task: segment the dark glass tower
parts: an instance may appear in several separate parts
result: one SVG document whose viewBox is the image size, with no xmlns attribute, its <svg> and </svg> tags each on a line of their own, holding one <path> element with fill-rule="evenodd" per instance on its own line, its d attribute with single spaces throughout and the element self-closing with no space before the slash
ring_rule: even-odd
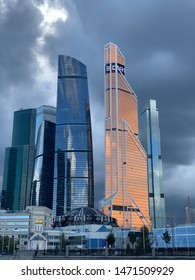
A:
<svg viewBox="0 0 195 280">
<path fill-rule="evenodd" d="M 35 129 L 36 113 L 36 109 L 27 109 L 25 110 L 21 110 L 14 112 L 14 117 L 12 139 L 12 147 L 6 148 L 5 152 L 4 171 L 3 178 L 2 197 L 2 208 L 16 211 L 20 210 L 24 210 L 30 202 L 30 196 L 32 180 L 34 158 L 35 152 Z"/>
<path fill-rule="evenodd" d="M 78 207 L 83 207 L 87 206 L 92 207 L 94 206 L 94 190 L 93 167 L 92 135 L 91 128 L 91 123 L 89 99 L 86 66 L 78 60 L 68 56 L 59 55 L 58 60 L 58 79 L 57 100 L 56 123 L 55 152 L 53 206 L 53 213 L 57 216 Z"/>
<path fill-rule="evenodd" d="M 36 126 L 36 153 L 35 158 L 33 180 L 32 187 L 32 191 L 31 204 L 38 206 L 45 206 L 52 209 L 53 191 L 53 181 L 54 159 L 55 137 L 56 108 L 55 107 L 43 105 L 37 109 Z"/>
<path fill-rule="evenodd" d="M 165 201 L 163 189 L 162 178 L 162 161 L 161 152 L 160 135 L 159 118 L 159 114 L 158 110 L 156 106 L 156 100 L 150 100 L 148 104 L 144 109 L 141 115 L 141 125 L 142 127 L 140 133 L 141 137 L 140 138 L 143 145 L 147 153 L 147 161 L 148 177 L 149 199 L 149 203 L 150 215 L 152 219 L 153 227 L 156 228 L 162 228 L 166 226 L 165 205 Z"/>
</svg>

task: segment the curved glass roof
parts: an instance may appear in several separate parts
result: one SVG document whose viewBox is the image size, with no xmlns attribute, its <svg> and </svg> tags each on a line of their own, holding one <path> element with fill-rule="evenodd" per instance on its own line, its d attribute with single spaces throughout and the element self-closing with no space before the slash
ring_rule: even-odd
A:
<svg viewBox="0 0 195 280">
<path fill-rule="evenodd" d="M 116 219 L 109 217 L 100 211 L 96 209 L 89 207 L 79 207 L 81 208 L 76 208 L 64 214 L 60 217 L 59 216 L 59 220 L 55 222 L 55 226 L 66 226 L 70 225 L 97 224 L 109 224 L 113 226 L 117 226 L 117 222 Z"/>
</svg>

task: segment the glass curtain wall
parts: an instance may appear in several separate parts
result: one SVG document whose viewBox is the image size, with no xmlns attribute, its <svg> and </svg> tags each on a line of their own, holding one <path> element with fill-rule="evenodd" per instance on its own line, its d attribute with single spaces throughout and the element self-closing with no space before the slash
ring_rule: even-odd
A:
<svg viewBox="0 0 195 280">
<path fill-rule="evenodd" d="M 43 105 L 37 109 L 36 128 L 36 151 L 34 169 L 32 188 L 31 201 L 31 205 L 41 206 L 45 206 L 52 210 L 53 194 L 53 183 L 54 161 L 55 134 L 56 109 L 55 107 Z"/>
<path fill-rule="evenodd" d="M 159 228 L 167 226 L 166 225 L 165 206 L 165 199 L 163 190 L 162 169 L 162 161 L 160 139 L 159 114 L 158 110 L 156 106 L 156 100 L 150 100 L 148 104 L 145 107 L 141 115 L 141 121 L 140 138 L 141 142 L 147 153 L 148 178 L 149 195 L 149 199 L 150 215 L 152 219 L 152 223 L 154 228 Z"/>
<path fill-rule="evenodd" d="M 60 215 L 77 207 L 94 206 L 94 191 L 93 168 L 92 134 L 91 129 L 91 123 L 89 97 L 88 93 L 87 72 L 85 65 L 72 57 L 60 55 L 58 58 L 58 79 L 57 100 L 56 123 L 55 154 L 54 179 L 53 206 L 54 215 Z"/>
<path fill-rule="evenodd" d="M 30 197 L 32 181 L 33 171 L 34 158 L 35 154 L 35 129 L 36 113 L 36 109 L 23 109 L 14 112 L 13 130 L 12 137 L 12 147 L 6 148 L 4 165 L 4 169 L 2 195 L 3 193 L 2 202 L 2 208 L 16 211 L 23 210 L 30 204 Z"/>
<path fill-rule="evenodd" d="M 105 46 L 105 99 L 106 109 L 105 132 L 105 160 L 106 164 L 105 171 L 105 197 L 101 202 L 104 213 L 117 219 L 119 225 L 123 227 L 134 227 L 139 229 L 145 224 L 150 226 L 150 221 L 148 205 L 147 167 L 147 159 L 145 151 L 141 145 L 138 136 L 138 122 L 137 97 L 125 77 L 125 58 L 115 44 L 111 43 Z"/>
</svg>

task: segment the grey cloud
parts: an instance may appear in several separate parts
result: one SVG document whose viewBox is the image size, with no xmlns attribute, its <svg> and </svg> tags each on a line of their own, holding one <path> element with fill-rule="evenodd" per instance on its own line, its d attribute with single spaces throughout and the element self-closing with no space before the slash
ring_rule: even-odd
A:
<svg viewBox="0 0 195 280">
<path fill-rule="evenodd" d="M 0 68 L 1 76 L 3 75 L 4 80 L 1 79 L 1 85 L 4 81 L 8 81 L 7 86 L 20 86 L 20 84 L 25 84 L 29 82 L 33 79 L 33 74 L 35 71 L 35 64 L 33 52 L 33 48 L 36 43 L 36 40 L 40 34 L 39 25 L 41 18 L 40 14 L 37 9 L 34 8 L 30 0 L 24 1 L 18 0 L 15 4 L 12 1 L 12 5 L 7 3 L 8 6 L 4 21 L 0 24 L 0 37 L 4 39 L 1 40 L 0 49 Z M 1 94 L 5 94 L 6 92 L 1 89 Z"/>
<path fill-rule="evenodd" d="M 40 35 L 39 25 L 41 20 L 41 16 L 38 10 L 32 5 L 32 1 L 28 0 L 24 1 L 18 0 L 16 1 L 5 1 L 6 7 L 5 13 L 2 12 L 2 16 L 0 20 L 0 36 L 1 40 L 0 45 L 0 92 L 1 112 L 0 116 L 1 130 L 1 134 L 0 147 L 1 151 L 0 156 L 0 173 L 3 174 L 4 152 L 5 147 L 10 146 L 12 129 L 13 113 L 16 110 L 21 107 L 25 107 L 27 104 L 31 104 L 34 97 L 31 92 L 33 86 L 36 69 L 36 63 L 32 48 L 36 45 L 36 40 Z M 0 185 L 2 182 L 2 177 L 0 180 Z M 29 99 L 25 103 L 25 99 Z"/>
<path fill-rule="evenodd" d="M 172 222 L 174 226 L 178 224 L 183 224 L 185 220 L 185 213 L 186 201 L 186 197 L 178 195 L 176 200 L 174 195 L 171 195 L 166 197 L 165 201 L 166 203 L 165 205 L 166 209 L 167 225 L 171 226 L 171 222 L 170 219 L 172 219 Z"/>
</svg>

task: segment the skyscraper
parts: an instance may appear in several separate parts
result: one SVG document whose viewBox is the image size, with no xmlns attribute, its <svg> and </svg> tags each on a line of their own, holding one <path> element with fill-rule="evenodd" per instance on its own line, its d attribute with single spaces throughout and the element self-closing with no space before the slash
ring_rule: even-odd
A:
<svg viewBox="0 0 195 280">
<path fill-rule="evenodd" d="M 156 100 L 150 100 L 148 105 L 144 109 L 141 115 L 141 123 L 140 138 L 141 142 L 147 153 L 148 177 L 149 197 L 149 201 L 150 215 L 152 219 L 153 227 L 156 228 L 160 227 L 161 228 L 166 226 L 165 206 L 165 202 L 162 181 L 162 160 L 161 153 L 160 136 L 159 119 L 159 115 L 158 110 L 156 106 Z"/>
<path fill-rule="evenodd" d="M 56 216 L 78 207 L 83 207 L 87 206 L 92 207 L 94 206 L 94 189 L 93 166 L 92 136 L 89 98 L 88 91 L 87 75 L 86 66 L 82 63 L 74 58 L 68 56 L 58 55 L 58 82 L 57 97 L 56 120 L 55 156 L 54 167 L 54 181 L 53 204 L 53 211 Z"/>
<path fill-rule="evenodd" d="M 147 158 L 145 150 L 142 147 L 138 138 L 138 120 L 137 97 L 125 77 L 125 58 L 115 44 L 109 43 L 105 48 L 105 101 L 106 109 L 105 132 L 105 197 L 101 202 L 104 213 L 117 219 L 120 226 L 126 227 L 134 227 L 139 229 L 144 225 L 150 225 L 150 221 L 148 205 L 147 167 Z"/>
<path fill-rule="evenodd" d="M 32 188 L 31 199 L 31 204 L 38 206 L 45 206 L 52 209 L 53 195 L 53 183 L 54 161 L 55 135 L 56 110 L 55 107 L 43 105 L 37 109 L 36 124 L 36 150 L 34 167 Z"/>
<path fill-rule="evenodd" d="M 24 110 L 14 111 L 14 117 L 12 139 L 12 147 L 6 148 L 5 152 L 4 169 L 3 179 L 2 194 L 2 208 L 16 211 L 20 210 L 24 210 L 30 202 L 30 196 L 32 179 L 33 171 L 33 167 L 35 151 L 35 129 L 36 113 L 36 109 L 28 109 Z"/>
<path fill-rule="evenodd" d="M 44 123 L 44 121 L 49 121 L 53 123 L 56 123 L 56 108 L 52 106 L 48 105 L 43 105 L 36 109 L 36 130 L 35 139 L 37 144 L 38 138 L 38 134 L 41 127 Z"/>
</svg>

